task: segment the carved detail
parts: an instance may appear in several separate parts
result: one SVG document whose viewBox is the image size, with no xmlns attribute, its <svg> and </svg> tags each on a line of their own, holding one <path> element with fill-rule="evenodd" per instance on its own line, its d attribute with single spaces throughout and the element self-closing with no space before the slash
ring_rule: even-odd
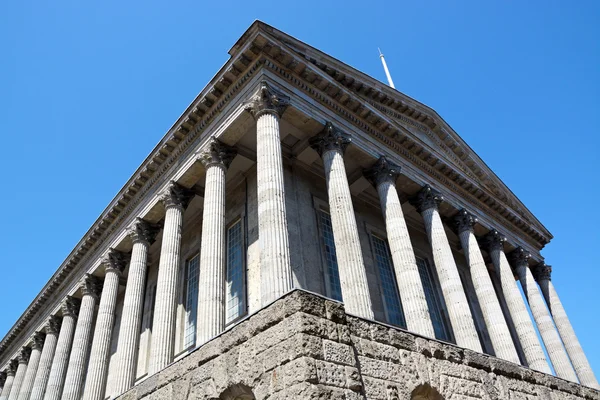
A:
<svg viewBox="0 0 600 400">
<path fill-rule="evenodd" d="M 309 140 L 310 145 L 321 157 L 325 152 L 333 150 L 339 150 L 343 154 L 352 140 L 350 136 L 333 126 L 331 122 L 327 122 L 321 132 Z"/>
<path fill-rule="evenodd" d="M 395 184 L 396 180 L 400 174 L 401 167 L 394 164 L 388 160 L 385 156 L 381 156 L 377 162 L 370 168 L 363 170 L 363 175 L 376 187 L 380 184 L 385 182 L 389 182 Z"/>
<path fill-rule="evenodd" d="M 33 349 L 42 350 L 45 341 L 46 335 L 44 332 L 37 332 L 33 334 L 32 343 L 32 347 Z"/>
<path fill-rule="evenodd" d="M 535 266 L 532 270 L 534 278 L 536 282 L 545 281 L 550 281 L 551 279 L 552 267 L 544 262 L 541 262 Z"/>
<path fill-rule="evenodd" d="M 187 207 L 194 196 L 194 193 L 173 181 L 171 181 L 170 185 L 162 195 L 160 199 L 163 203 L 166 208 L 174 207 L 178 207 L 183 209 L 187 208 Z"/>
<path fill-rule="evenodd" d="M 504 243 L 507 240 L 505 236 L 501 234 L 496 230 L 492 229 L 481 239 L 481 243 L 487 250 L 489 253 L 493 250 L 504 250 Z"/>
<path fill-rule="evenodd" d="M 161 228 L 159 224 L 153 224 L 146 221 L 138 217 L 133 225 L 129 230 L 128 233 L 133 243 L 140 242 L 144 242 L 149 245 L 153 243 Z"/>
<path fill-rule="evenodd" d="M 18 366 L 18 360 L 16 359 L 14 359 L 10 361 L 6 370 L 7 376 L 14 376 L 16 373 Z"/>
<path fill-rule="evenodd" d="M 463 207 L 453 218 L 453 222 L 456 229 L 459 234 L 466 230 L 473 232 L 473 226 L 479 221 L 474 215 L 470 213 L 465 209 Z"/>
<path fill-rule="evenodd" d="M 237 150 L 230 146 L 224 144 L 218 140 L 213 138 L 204 150 L 199 154 L 199 159 L 206 168 L 213 165 L 221 165 L 228 168 L 231 163 L 233 159 L 237 154 Z"/>
<path fill-rule="evenodd" d="M 63 316 L 72 316 L 76 318 L 78 315 L 80 304 L 80 300 L 75 298 L 71 296 L 67 296 L 61 307 L 63 314 Z"/>
<path fill-rule="evenodd" d="M 46 326 L 46 332 L 47 334 L 51 334 L 58 335 L 62 324 L 62 318 L 53 315 L 51 315 Z"/>
<path fill-rule="evenodd" d="M 98 278 L 90 274 L 86 274 L 83 279 L 82 284 L 82 296 L 89 295 L 94 296 L 94 298 L 98 299 L 100 295 L 102 290 L 103 282 Z"/>
<path fill-rule="evenodd" d="M 256 120 L 263 114 L 267 113 L 276 114 L 280 119 L 290 103 L 290 98 L 279 91 L 271 87 L 267 82 L 263 81 L 259 90 L 259 93 L 245 103 L 245 110 L 251 114 Z"/>
<path fill-rule="evenodd" d="M 120 251 L 110 248 L 106 255 L 103 258 L 101 263 L 105 268 L 107 272 L 114 271 L 121 275 L 125 268 L 128 262 L 128 258 L 126 254 Z"/>
<path fill-rule="evenodd" d="M 420 213 L 431 208 L 437 208 L 444 200 L 443 196 L 438 192 L 433 189 L 428 185 L 425 185 L 416 195 L 409 199 L 409 201 L 412 205 L 416 207 L 417 211 Z"/>
<path fill-rule="evenodd" d="M 527 251 L 521 247 L 518 247 L 509 254 L 509 259 L 516 269 L 518 267 L 523 266 L 527 267 L 528 265 L 528 261 L 531 256 L 531 254 Z"/>
<path fill-rule="evenodd" d="M 23 347 L 19 353 L 19 355 L 17 357 L 19 364 L 27 364 L 29 360 L 31 353 L 31 348 L 27 347 Z"/>
</svg>

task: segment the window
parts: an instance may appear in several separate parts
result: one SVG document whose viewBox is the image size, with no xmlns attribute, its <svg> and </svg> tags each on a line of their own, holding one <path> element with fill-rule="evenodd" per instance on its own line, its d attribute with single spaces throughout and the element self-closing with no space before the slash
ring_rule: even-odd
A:
<svg viewBox="0 0 600 400">
<path fill-rule="evenodd" d="M 450 339 L 440 304 L 440 303 L 431 273 L 430 267 L 426 259 L 416 257 L 417 264 L 426 298 L 436 338 L 443 340 L 450 341 Z"/>
<path fill-rule="evenodd" d="M 240 220 L 227 229 L 227 249 L 226 294 L 226 323 L 228 324 L 238 319 L 246 313 L 246 303 L 244 263 L 244 245 L 242 225 L 242 221 Z"/>
<path fill-rule="evenodd" d="M 186 283 L 185 290 L 185 326 L 184 333 L 183 348 L 186 349 L 194 345 L 196 340 L 196 330 L 197 314 L 198 296 L 199 274 L 199 255 L 197 255 L 187 261 L 185 267 L 185 278 L 184 282 Z"/>
<path fill-rule="evenodd" d="M 371 237 L 374 257 L 379 273 L 385 310 L 388 322 L 392 324 L 406 328 L 406 324 L 394 274 L 392 262 L 388 242 L 372 234 Z"/>
<path fill-rule="evenodd" d="M 321 235 L 323 243 L 326 268 L 326 282 L 328 287 L 329 297 L 342 302 L 342 294 L 337 261 L 334 239 L 330 216 L 326 211 L 319 210 L 318 212 L 321 231 Z"/>
</svg>

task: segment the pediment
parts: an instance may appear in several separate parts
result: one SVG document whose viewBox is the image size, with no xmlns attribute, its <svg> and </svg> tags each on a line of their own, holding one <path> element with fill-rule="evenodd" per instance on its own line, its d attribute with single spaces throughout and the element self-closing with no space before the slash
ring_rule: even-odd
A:
<svg viewBox="0 0 600 400">
<path fill-rule="evenodd" d="M 497 213 L 529 235 L 540 249 L 553 238 L 551 234 L 453 129 L 431 108 L 316 49 L 296 39 L 261 22 L 255 22 L 230 51 L 232 58 L 248 59 L 266 57 L 266 65 L 312 95 L 316 100 L 342 114 L 363 131 L 373 134 L 384 134 L 386 143 L 392 138 L 396 145 L 395 149 L 408 150 L 421 166 L 444 182 L 450 182 L 454 191 L 467 194 L 493 214 Z"/>
</svg>

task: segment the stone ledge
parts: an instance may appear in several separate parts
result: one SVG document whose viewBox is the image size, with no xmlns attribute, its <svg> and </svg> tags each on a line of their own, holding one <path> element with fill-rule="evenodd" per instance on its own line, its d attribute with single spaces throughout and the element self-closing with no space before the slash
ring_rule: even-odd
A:
<svg viewBox="0 0 600 400">
<path fill-rule="evenodd" d="M 484 354 L 478 353 L 447 343 L 419 336 L 385 324 L 345 314 L 343 304 L 303 290 L 294 290 L 236 325 L 160 372 L 148 378 L 118 399 L 229 399 L 228 394 L 241 390 L 252 390 L 255 399 L 313 398 L 385 400 L 407 398 L 418 392 L 433 390 L 446 399 L 454 395 L 465 397 L 497 400 L 509 398 L 538 399 L 581 399 L 600 400 L 600 392 Z"/>
</svg>

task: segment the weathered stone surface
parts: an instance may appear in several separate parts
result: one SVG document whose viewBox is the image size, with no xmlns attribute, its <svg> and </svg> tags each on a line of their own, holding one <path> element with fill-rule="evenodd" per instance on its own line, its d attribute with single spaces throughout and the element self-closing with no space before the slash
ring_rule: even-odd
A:
<svg viewBox="0 0 600 400">
<path fill-rule="evenodd" d="M 207 343 L 177 362 L 145 380 L 121 396 L 119 400 L 158 399 L 291 399 L 399 400 L 412 398 L 417 395 L 433 399 L 478 399 L 493 400 L 516 399 L 577 399 L 600 400 L 600 392 L 501 359 L 446 343 L 421 337 L 381 324 L 345 314 L 342 305 L 306 292 L 294 291 Z"/>
</svg>

